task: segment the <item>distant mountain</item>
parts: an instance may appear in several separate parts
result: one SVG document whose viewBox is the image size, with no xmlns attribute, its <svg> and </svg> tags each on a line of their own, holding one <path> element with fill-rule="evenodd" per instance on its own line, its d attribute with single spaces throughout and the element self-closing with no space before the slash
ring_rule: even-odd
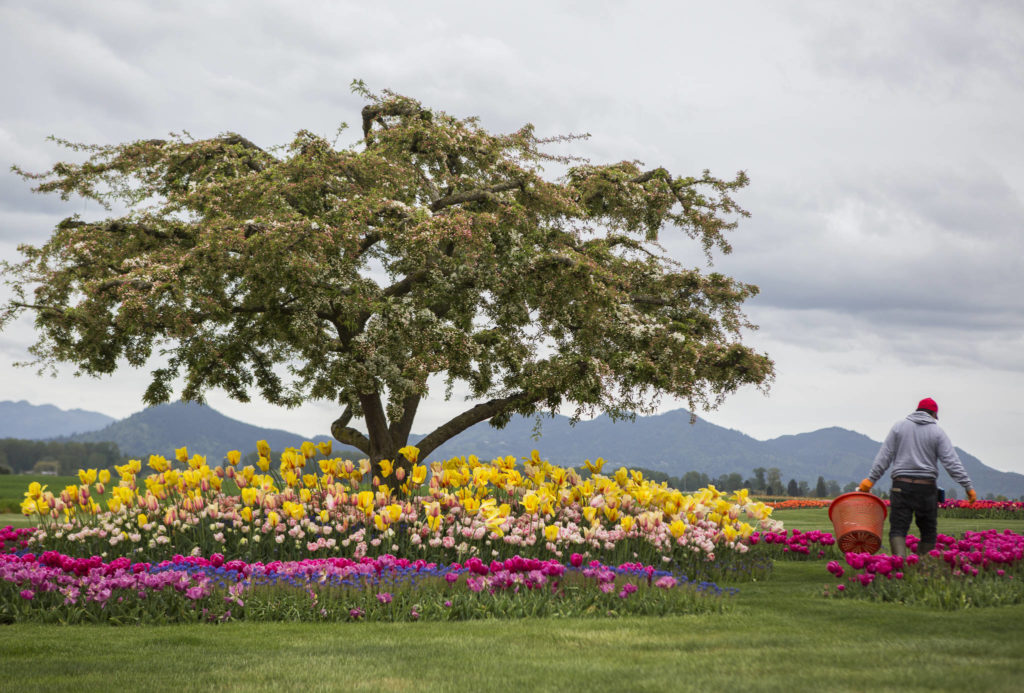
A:
<svg viewBox="0 0 1024 693">
<path fill-rule="evenodd" d="M 427 461 L 472 454 L 486 460 L 505 455 L 525 457 L 536 447 L 545 459 L 563 466 L 580 466 L 585 459 L 605 458 L 610 469 L 620 466 L 643 467 L 679 477 L 692 470 L 714 477 L 735 472 L 749 479 L 756 467 L 778 467 L 784 482 L 793 479 L 814 483 L 819 476 L 845 484 L 865 477 L 881 444 L 862 434 L 836 427 L 760 441 L 738 431 L 714 425 L 698 417 L 692 425 L 690 413 L 681 409 L 657 415 L 616 422 L 604 416 L 572 426 L 566 416 L 542 418 L 541 439 L 534 439 L 534 420 L 516 416 L 505 429 L 496 430 L 485 422 L 472 427 L 430 454 Z M 105 427 L 65 438 L 85 442 L 114 441 L 124 455 L 146 458 L 150 453 L 173 457 L 174 449 L 186 445 L 191 453 L 206 455 L 211 462 L 218 461 L 230 450 L 237 449 L 248 455 L 258 440 L 266 440 L 276 452 L 302 443 L 305 437 L 282 430 L 262 428 L 231 419 L 210 408 L 192 403 L 176 403 L 151 407 Z M 980 494 L 992 493 L 1024 498 L 1024 475 L 994 470 L 959 448 L 958 453 Z M 363 453 L 334 443 L 335 454 L 357 460 Z M 942 471 L 939 484 L 951 490 L 959 487 Z M 424 436 L 416 434 L 409 439 L 414 444 Z M 313 442 L 330 439 L 327 435 L 314 438 Z M 879 488 L 889 488 L 886 481 Z"/>
<path fill-rule="evenodd" d="M 146 458 L 153 453 L 173 458 L 175 449 L 186 446 L 190 454 L 205 455 L 210 463 L 218 462 L 231 450 L 239 450 L 245 455 L 255 450 L 257 441 L 266 440 L 273 451 L 279 452 L 288 447 L 297 447 L 308 438 L 282 430 L 263 428 L 232 419 L 207 406 L 189 402 L 176 402 L 148 408 L 96 431 L 69 436 L 68 440 L 87 442 L 113 441 L 124 456 Z M 340 446 L 335 440 L 334 449 L 337 455 L 358 459 L 363 454 Z M 312 442 L 331 440 L 330 436 L 317 436 Z"/>
<path fill-rule="evenodd" d="M 586 459 L 604 458 L 610 466 L 639 466 L 676 475 L 692 470 L 715 475 L 736 470 L 745 473 L 761 464 L 751 460 L 758 459 L 763 443 L 738 431 L 714 425 L 699 418 L 691 425 L 689 412 L 681 409 L 662 414 L 615 422 L 605 415 L 571 426 L 569 417 L 559 416 L 541 419 L 542 440 L 531 438 L 534 420 L 515 416 L 505 429 L 497 430 L 485 423 L 477 424 L 436 450 L 433 457 L 443 458 L 471 453 L 485 459 L 506 455 L 527 456 L 533 448 L 539 449 L 544 458 L 561 465 L 578 466 Z"/>
<path fill-rule="evenodd" d="M 439 459 L 472 453 L 485 460 L 506 455 L 527 456 L 534 447 L 553 463 L 565 466 L 578 466 L 586 459 L 604 458 L 612 469 L 621 465 L 654 469 L 679 478 L 688 471 L 703 472 L 713 477 L 736 472 L 749 479 L 756 467 L 778 467 L 784 482 L 790 479 L 805 480 L 813 484 L 819 476 L 844 484 L 863 479 L 868 473 L 881 444 L 860 433 L 837 427 L 759 441 L 738 431 L 718 426 L 698 418 L 691 426 L 689 412 L 679 409 L 663 414 L 616 422 L 604 416 L 571 426 L 567 417 L 542 418 L 542 439 L 532 439 L 533 419 L 514 418 L 505 429 L 497 430 L 484 423 L 474 426 L 439 448 L 430 458 Z M 994 493 L 1012 497 L 1024 497 L 1024 475 L 992 469 L 957 447 L 958 454 L 980 494 Z M 940 485 L 964 494 L 943 469 L 940 473 Z M 878 486 L 886 490 L 890 483 L 882 481 Z"/>
<path fill-rule="evenodd" d="M 0 401 L 0 438 L 15 438 L 36 440 L 68 435 L 101 429 L 117 419 L 104 414 L 81 409 L 63 410 L 51 404 L 35 405 L 23 401 Z"/>
<path fill-rule="evenodd" d="M 766 442 L 767 448 L 773 451 L 772 459 L 786 462 L 786 479 L 791 471 L 794 478 L 811 478 L 811 474 L 822 475 L 827 479 L 843 480 L 847 478 L 858 481 L 867 475 L 881 444 L 861 434 L 841 428 L 833 427 L 808 433 L 780 437 Z M 993 493 L 1013 497 L 1024 496 L 1024 475 L 996 470 L 985 465 L 979 459 L 956 447 L 957 454 L 980 494 Z M 940 473 L 939 485 L 949 489 L 957 489 L 960 498 L 965 494 L 943 469 Z M 782 466 L 777 463 L 768 466 Z"/>
</svg>

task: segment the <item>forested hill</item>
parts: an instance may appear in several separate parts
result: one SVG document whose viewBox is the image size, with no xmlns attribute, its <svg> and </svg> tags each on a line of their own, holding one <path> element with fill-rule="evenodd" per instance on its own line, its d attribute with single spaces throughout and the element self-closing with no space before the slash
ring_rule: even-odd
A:
<svg viewBox="0 0 1024 693">
<path fill-rule="evenodd" d="M 257 441 L 266 440 L 273 451 L 283 451 L 286 447 L 299 447 L 306 438 L 301 435 L 278 429 L 263 428 L 232 419 L 207 406 L 191 403 L 175 402 L 145 409 L 122 420 L 117 421 L 101 429 L 68 437 L 68 440 L 87 442 L 111 441 L 117 444 L 122 454 L 131 457 L 147 458 L 151 454 L 159 454 L 173 459 L 175 449 L 186 446 L 190 454 L 198 454 L 206 456 L 211 466 L 219 463 L 229 450 L 239 450 L 245 455 L 255 451 Z M 338 455 L 357 459 L 363 455 L 357 451 L 345 448 L 335 441 L 334 448 Z M 314 437 L 312 443 L 331 439 L 329 435 Z"/>
</svg>

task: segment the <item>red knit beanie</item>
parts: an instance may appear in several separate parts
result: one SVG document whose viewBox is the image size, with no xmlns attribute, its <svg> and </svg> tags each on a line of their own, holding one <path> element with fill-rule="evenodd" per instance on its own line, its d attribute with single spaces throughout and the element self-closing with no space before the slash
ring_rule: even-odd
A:
<svg viewBox="0 0 1024 693">
<path fill-rule="evenodd" d="M 938 410 L 938 406 L 936 402 L 931 398 L 923 398 L 919 403 L 917 408 L 927 410 L 936 414 L 937 414 Z"/>
</svg>

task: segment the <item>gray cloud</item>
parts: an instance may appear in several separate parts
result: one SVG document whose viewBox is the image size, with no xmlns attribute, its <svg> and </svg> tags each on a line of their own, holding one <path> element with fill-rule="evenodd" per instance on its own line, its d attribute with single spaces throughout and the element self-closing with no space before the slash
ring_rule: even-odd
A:
<svg viewBox="0 0 1024 693">
<path fill-rule="evenodd" d="M 1013 409 L 1022 368 L 1024 220 L 1024 141 L 1017 121 L 1024 105 L 1019 57 L 1024 51 L 1024 11 L 1011 3 L 872 3 L 855 5 L 747 2 L 701 6 L 643 2 L 471 3 L 207 2 L 183 7 L 153 2 L 86 3 L 66 1 L 0 6 L 0 87 L 7 96 L 0 124 L 0 254 L 16 260 L 15 244 L 44 241 L 54 222 L 69 214 L 100 215 L 95 205 L 30 194 L 28 184 L 6 171 L 13 162 L 38 171 L 71 156 L 43 139 L 49 134 L 94 143 L 113 143 L 186 129 L 199 138 L 234 129 L 264 145 L 282 144 L 303 127 L 331 137 L 341 120 L 354 126 L 339 142 L 355 142 L 361 101 L 348 91 L 352 78 L 363 78 L 372 89 L 392 89 L 459 116 L 477 115 L 489 130 L 509 131 L 531 121 L 542 135 L 590 131 L 593 138 L 556 149 L 604 162 L 635 158 L 685 176 L 709 168 L 722 178 L 745 168 L 753 183 L 737 197 L 753 214 L 732 237 L 735 253 L 716 259 L 714 268 L 762 287 L 748 311 L 761 328 L 750 342 L 779 355 L 779 377 L 771 399 L 739 395 L 722 423 L 747 431 L 762 423 L 781 435 L 813 424 L 844 425 L 844 410 L 822 403 L 823 390 L 842 385 L 863 410 L 924 378 L 951 393 L 956 388 L 941 378 L 969 372 L 986 394 L 977 421 Z M 138 400 L 140 375 L 127 373 L 104 381 L 61 380 L 62 398 L 85 408 L 101 382 L 119 397 Z M 22 324 L 0 335 L 4 363 L 22 358 L 31 327 Z M 685 265 L 703 264 L 699 247 L 669 230 L 664 245 Z M 439 403 L 423 416 L 445 418 L 461 403 Z M 327 419 L 331 407 L 312 405 L 301 415 Z M 248 416 L 270 421 L 281 414 L 270 407 Z M 1012 446 L 1005 440 L 988 448 L 1003 456 Z M 851 418 L 867 428 L 891 424 Z M 31 376 L 19 372 L 16 382 L 31 387 Z"/>
</svg>

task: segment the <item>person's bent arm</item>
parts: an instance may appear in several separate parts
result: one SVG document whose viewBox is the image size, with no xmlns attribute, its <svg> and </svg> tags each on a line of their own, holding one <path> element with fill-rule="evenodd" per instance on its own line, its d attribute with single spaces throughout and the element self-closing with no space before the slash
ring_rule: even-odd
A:
<svg viewBox="0 0 1024 693">
<path fill-rule="evenodd" d="M 861 490 L 869 490 L 873 485 L 881 477 L 891 464 L 894 458 L 897 447 L 897 426 L 893 426 L 886 438 L 877 454 L 867 478 L 861 482 Z M 863 488 L 866 484 L 863 482 L 868 482 L 867 488 Z"/>
<path fill-rule="evenodd" d="M 956 452 L 948 436 L 940 429 L 937 444 L 937 457 L 952 479 L 958 483 L 967 491 L 969 499 L 973 502 L 972 494 L 976 497 L 972 482 Z"/>
</svg>

